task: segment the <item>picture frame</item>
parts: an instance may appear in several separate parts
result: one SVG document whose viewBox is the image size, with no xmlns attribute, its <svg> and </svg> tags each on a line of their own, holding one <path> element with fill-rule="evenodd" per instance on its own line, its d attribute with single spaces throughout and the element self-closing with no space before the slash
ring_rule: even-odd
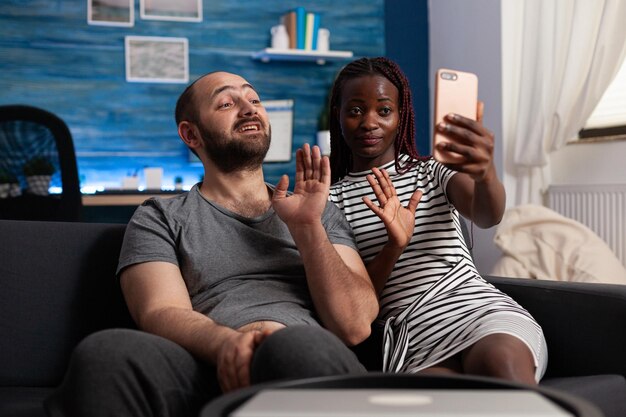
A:
<svg viewBox="0 0 626 417">
<path fill-rule="evenodd" d="M 262 103 L 266 110 L 272 129 L 272 138 L 269 150 L 264 160 L 265 163 L 272 162 L 289 162 L 292 158 L 293 136 L 293 125 L 294 103 L 294 99 L 284 99 L 280 100 L 264 100 Z"/>
<path fill-rule="evenodd" d="M 193 22 L 201 22 L 203 18 L 202 10 L 203 6 L 203 0 L 178 0 L 174 1 L 168 0 L 140 0 L 140 15 L 141 19 L 152 20 L 180 21 Z"/>
<path fill-rule="evenodd" d="M 113 26 L 130 27 L 134 26 L 134 0 L 87 0 L 87 20 L 89 25 Z"/>
<path fill-rule="evenodd" d="M 187 38 L 169 37 L 135 36 L 125 36 L 126 81 L 131 82 L 176 83 L 187 83 L 189 79 L 189 51 Z"/>
</svg>

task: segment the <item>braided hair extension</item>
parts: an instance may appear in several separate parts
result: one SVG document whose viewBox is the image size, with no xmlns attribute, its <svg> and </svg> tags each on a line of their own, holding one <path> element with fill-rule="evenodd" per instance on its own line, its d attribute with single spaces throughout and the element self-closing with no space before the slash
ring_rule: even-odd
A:
<svg viewBox="0 0 626 417">
<path fill-rule="evenodd" d="M 410 88 L 408 80 L 396 63 L 386 57 L 376 57 L 374 58 L 361 58 L 350 63 L 343 68 L 336 78 L 331 91 L 329 105 L 330 113 L 329 122 L 331 138 L 331 151 L 330 155 L 331 173 L 331 182 L 333 183 L 344 177 L 349 171 L 352 165 L 352 154 L 342 135 L 339 117 L 339 111 L 343 87 L 348 80 L 366 76 L 379 75 L 385 77 L 398 89 L 400 100 L 400 115 L 397 134 L 394 145 L 396 170 L 400 173 L 405 172 L 413 167 L 419 159 L 426 159 L 419 156 L 415 143 L 414 113 Z M 402 166 L 399 161 L 399 155 L 402 153 L 409 155 L 413 159 Z"/>
</svg>

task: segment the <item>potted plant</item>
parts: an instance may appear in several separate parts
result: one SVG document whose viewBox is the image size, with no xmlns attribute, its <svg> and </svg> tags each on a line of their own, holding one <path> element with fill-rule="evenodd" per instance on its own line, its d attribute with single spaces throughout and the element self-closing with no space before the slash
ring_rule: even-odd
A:
<svg viewBox="0 0 626 417">
<path fill-rule="evenodd" d="M 179 191 L 183 189 L 183 177 L 181 176 L 176 176 L 174 179 L 175 190 Z"/>
<path fill-rule="evenodd" d="M 23 170 L 26 180 L 29 193 L 37 195 L 48 195 L 49 193 L 50 180 L 56 169 L 50 160 L 43 156 L 35 156 L 27 161 L 23 166 Z"/>
</svg>

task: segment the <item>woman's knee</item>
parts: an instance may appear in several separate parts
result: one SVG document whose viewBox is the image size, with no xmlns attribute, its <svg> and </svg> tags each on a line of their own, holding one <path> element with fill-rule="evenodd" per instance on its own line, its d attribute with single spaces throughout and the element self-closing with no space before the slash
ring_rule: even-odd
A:
<svg viewBox="0 0 626 417">
<path fill-rule="evenodd" d="M 494 334 L 481 339 L 469 348 L 463 354 L 463 366 L 465 373 L 497 377 L 525 383 L 534 384 L 535 382 L 534 371 L 535 367 L 534 360 L 532 353 L 526 344 L 517 338 L 507 334 Z"/>
</svg>

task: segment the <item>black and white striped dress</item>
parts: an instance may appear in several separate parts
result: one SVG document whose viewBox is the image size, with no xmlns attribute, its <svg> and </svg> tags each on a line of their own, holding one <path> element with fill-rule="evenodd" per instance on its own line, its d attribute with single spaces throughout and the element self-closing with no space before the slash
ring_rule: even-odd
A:
<svg viewBox="0 0 626 417">
<path fill-rule="evenodd" d="M 385 326 L 383 370 L 395 372 L 418 372 L 452 356 L 490 334 L 503 333 L 513 335 L 527 344 L 534 355 L 537 381 L 543 376 L 547 362 L 547 349 L 541 328 L 525 309 L 483 279 L 476 270 L 462 234 L 458 212 L 448 201 L 445 191 L 448 182 L 455 173 L 432 159 L 418 163 L 416 167 L 401 175 L 397 174 L 393 162 L 382 166 L 389 173 L 400 200 L 405 207 L 416 187 L 424 192 L 416 211 L 415 230 L 411 241 L 397 262 L 380 297 L 379 323 Z M 367 263 L 380 251 L 388 239 L 383 222 L 362 202 L 362 197 L 367 196 L 376 203 L 377 201 L 365 177 L 371 171 L 349 174 L 331 187 L 330 198 L 345 214 L 354 231 L 362 258 Z"/>
</svg>

